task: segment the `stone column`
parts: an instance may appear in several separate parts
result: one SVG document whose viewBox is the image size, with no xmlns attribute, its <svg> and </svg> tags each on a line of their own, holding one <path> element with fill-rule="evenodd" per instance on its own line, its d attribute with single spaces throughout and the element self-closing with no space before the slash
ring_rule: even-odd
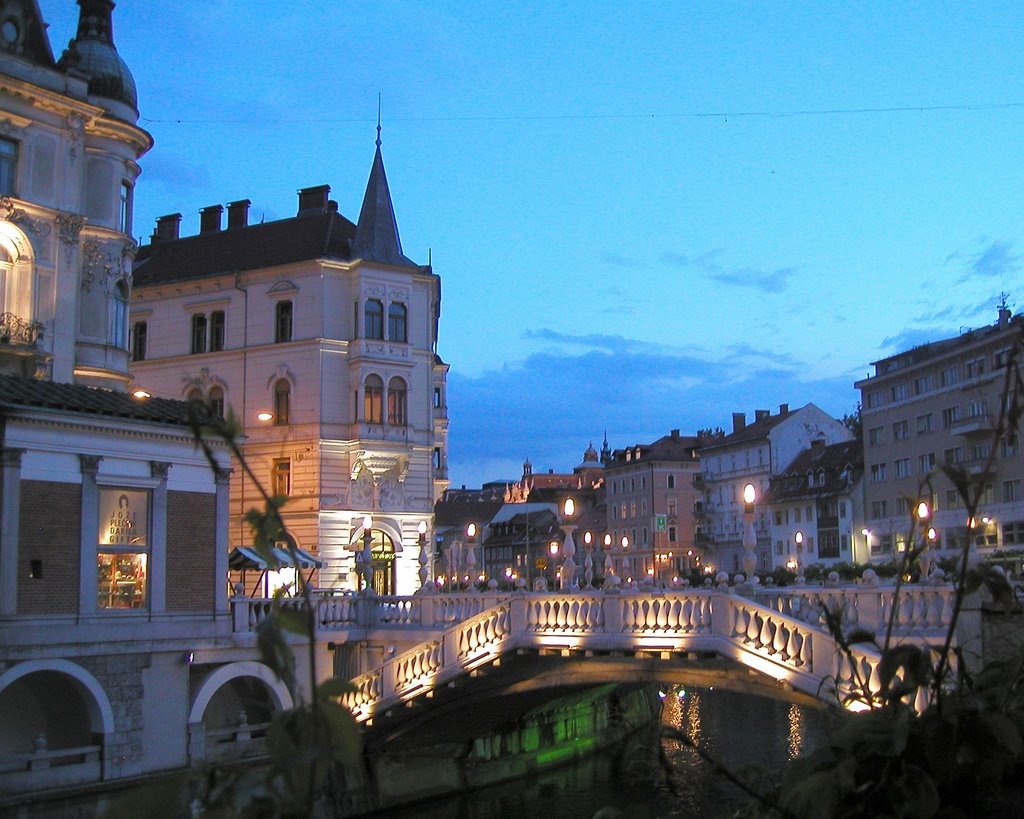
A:
<svg viewBox="0 0 1024 819">
<path fill-rule="evenodd" d="M 99 525 L 99 510 L 98 503 L 99 491 L 96 479 L 103 456 L 79 455 L 82 475 L 81 498 L 80 572 L 78 611 L 83 616 L 95 614 L 97 598 L 97 556 Z"/>
<path fill-rule="evenodd" d="M 0 499 L 0 615 L 7 616 L 17 614 L 17 585 L 19 542 L 21 462 L 25 449 L 0 449 L 0 484 L 2 495 Z"/>
<path fill-rule="evenodd" d="M 151 476 L 160 482 L 152 491 L 151 516 L 149 538 L 149 610 L 151 614 L 162 614 L 166 609 L 167 547 L 167 478 L 171 463 L 150 461 Z"/>
<path fill-rule="evenodd" d="M 228 538 L 230 509 L 229 504 L 229 481 L 232 470 L 228 468 L 218 468 L 215 474 L 216 493 L 215 500 L 215 578 L 214 615 L 222 617 L 228 615 Z"/>
</svg>

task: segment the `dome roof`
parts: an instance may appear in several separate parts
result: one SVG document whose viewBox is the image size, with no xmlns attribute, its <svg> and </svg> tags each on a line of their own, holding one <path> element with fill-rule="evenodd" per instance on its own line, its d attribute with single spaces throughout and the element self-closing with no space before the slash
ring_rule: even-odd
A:
<svg viewBox="0 0 1024 819">
<path fill-rule="evenodd" d="M 79 0 L 80 14 L 76 37 L 70 41 L 58 63 L 60 68 L 84 75 L 88 80 L 88 95 L 100 97 L 128 105 L 132 110 L 137 112 L 137 93 L 134 78 L 117 51 L 113 41 L 111 16 L 114 4 L 111 0 Z"/>
</svg>

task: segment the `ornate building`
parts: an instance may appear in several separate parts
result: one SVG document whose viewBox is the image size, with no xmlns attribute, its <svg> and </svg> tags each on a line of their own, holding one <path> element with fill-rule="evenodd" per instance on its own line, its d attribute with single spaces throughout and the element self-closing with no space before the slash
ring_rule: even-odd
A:
<svg viewBox="0 0 1024 819">
<path fill-rule="evenodd" d="M 433 506 L 447 486 L 446 366 L 436 354 L 441 282 L 430 266 L 417 265 L 403 254 L 381 153 L 378 128 L 377 146 L 358 221 L 354 224 L 339 213 L 326 185 L 299 190 L 296 216 L 262 224 L 248 224 L 248 200 L 228 203 L 226 228 L 221 204 L 203 208 L 199 235 L 179 236 L 180 214 L 160 217 L 150 243 L 141 248 L 136 261 L 132 316 L 132 372 L 138 385 L 154 394 L 183 399 L 204 399 L 223 412 L 234 411 L 246 436 L 245 455 L 257 479 L 276 493 L 290 496 L 283 515 L 300 548 L 317 555 L 322 564 L 317 582 L 324 587 L 357 588 L 354 555 L 363 547 L 365 515 L 372 516 L 375 588 L 381 593 L 411 593 L 418 587 L 419 526 L 432 528 Z M 239 469 L 232 487 L 232 542 L 244 546 L 249 540 L 243 514 L 262 501 L 252 480 Z"/>
</svg>

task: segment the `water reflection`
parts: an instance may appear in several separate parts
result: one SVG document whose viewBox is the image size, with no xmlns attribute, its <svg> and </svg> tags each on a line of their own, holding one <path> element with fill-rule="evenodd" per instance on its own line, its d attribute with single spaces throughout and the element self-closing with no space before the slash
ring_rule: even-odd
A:
<svg viewBox="0 0 1024 819">
<path fill-rule="evenodd" d="M 827 735 L 830 715 L 824 710 L 718 689 L 665 688 L 661 724 L 636 735 L 622 747 L 534 777 L 447 799 L 437 799 L 401 811 L 389 810 L 388 816 L 433 819 L 496 819 L 500 817 L 530 815 L 589 819 L 603 807 L 615 808 L 627 819 L 671 819 L 686 817 L 727 817 L 749 801 L 736 787 L 723 780 L 695 750 L 677 738 L 661 738 L 662 726 L 674 728 L 693 740 L 735 774 L 759 770 L 763 778 L 803 751 L 811 749 Z"/>
</svg>

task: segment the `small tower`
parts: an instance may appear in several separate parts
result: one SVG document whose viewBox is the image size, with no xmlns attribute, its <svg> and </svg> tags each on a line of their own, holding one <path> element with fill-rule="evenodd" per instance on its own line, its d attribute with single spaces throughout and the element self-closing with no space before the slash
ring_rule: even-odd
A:
<svg viewBox="0 0 1024 819">
<path fill-rule="evenodd" d="M 602 464 L 606 465 L 611 462 L 612 458 L 607 436 L 607 432 L 605 430 L 603 443 L 600 455 L 600 460 Z"/>
</svg>

